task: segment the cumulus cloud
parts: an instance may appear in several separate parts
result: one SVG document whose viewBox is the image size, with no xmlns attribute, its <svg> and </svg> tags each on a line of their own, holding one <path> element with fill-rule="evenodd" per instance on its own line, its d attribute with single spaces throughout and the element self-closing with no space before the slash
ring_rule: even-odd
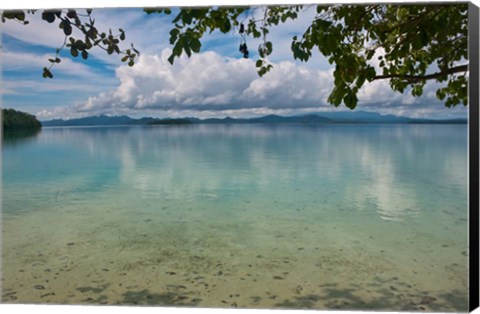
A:
<svg viewBox="0 0 480 314">
<path fill-rule="evenodd" d="M 228 58 L 212 51 L 192 55 L 190 58 L 184 56 L 176 60 L 173 66 L 167 62 L 172 50 L 167 48 L 157 55 L 142 54 L 137 63 L 132 67 L 122 65 L 116 69 L 117 87 L 109 91 L 104 91 L 83 101 L 68 109 L 62 108 L 39 112 L 38 116 L 44 119 L 58 115 L 74 117 L 98 114 L 171 117 L 194 116 L 202 118 L 227 116 L 238 117 L 278 114 L 290 115 L 328 110 L 333 107 L 326 101 L 333 87 L 333 69 L 321 70 L 287 61 L 273 63 L 273 69 L 263 77 L 258 77 L 253 59 Z M 440 113 L 444 116 L 461 115 L 462 109 L 447 112 L 444 107 L 435 97 L 436 84 L 428 83 L 425 88 L 424 97 L 415 98 L 407 93 L 402 94 L 393 92 L 387 81 L 375 81 L 364 86 L 358 93 L 359 102 L 357 110 L 367 110 L 408 116 L 425 117 Z"/>
<path fill-rule="evenodd" d="M 202 50 L 213 50 L 194 55 L 190 58 L 182 57 L 172 66 L 166 61 L 171 52 L 168 48 L 168 31 L 171 27 L 171 17 L 148 16 L 140 9 L 95 9 L 96 26 L 101 29 L 120 28 L 127 30 L 127 44 L 134 39 L 135 46 L 143 53 L 134 67 L 122 66 L 117 55 L 110 56 L 98 49 L 92 51 L 93 59 L 103 64 L 102 69 L 65 58 L 54 68 L 56 73 L 67 79 L 60 84 L 46 80 L 40 82 L 30 77 L 21 77 L 17 73 L 42 68 L 49 56 L 5 49 L 3 56 L 3 70 L 7 71 L 1 92 L 15 103 L 14 95 L 34 95 L 28 101 L 36 104 L 37 116 L 42 119 L 61 118 L 71 118 L 99 114 L 172 117 L 195 116 L 203 118 L 229 116 L 235 117 L 274 114 L 290 115 L 328 110 L 347 110 L 343 105 L 339 108 L 332 107 L 326 100 L 333 87 L 333 68 L 316 50 L 307 64 L 293 60 L 290 45 L 292 36 L 302 34 L 316 14 L 315 7 L 308 7 L 295 21 L 272 28 L 268 38 L 274 43 L 273 53 L 270 57 L 274 65 L 273 70 L 261 78 L 257 75 L 254 63 L 256 52 L 260 39 L 249 39 L 248 43 L 252 54 L 252 59 L 229 58 L 224 56 L 238 56 L 237 46 L 238 34 L 232 33 L 227 34 L 213 33 L 202 39 Z M 411 116 L 424 117 L 465 115 L 467 109 L 459 106 L 453 110 L 447 109 L 436 99 L 435 92 L 438 85 L 430 82 L 426 85 L 423 97 L 415 98 L 408 91 L 403 94 L 393 92 L 386 80 L 366 84 L 358 93 L 359 102 L 357 110 L 367 110 Z M 41 20 L 40 14 L 29 16 L 30 24 L 27 28 L 17 23 L 6 22 L 1 30 L 7 35 L 28 44 L 52 48 L 52 52 L 61 45 L 63 39 L 56 23 L 50 24 Z M 61 102 L 51 102 L 47 105 L 36 96 L 40 94 L 55 93 L 55 99 L 62 99 L 63 107 L 52 108 Z M 376 70 L 380 72 L 378 56 L 384 53 L 380 48 L 372 60 Z M 115 67 L 116 77 L 110 76 Z M 263 14 L 259 8 L 255 14 Z"/>
<path fill-rule="evenodd" d="M 269 73 L 262 78 L 257 75 L 254 61 L 250 59 L 238 59 L 226 58 L 212 51 L 194 55 L 190 58 L 182 57 L 172 66 L 166 61 L 171 51 L 166 49 L 159 55 L 142 55 L 134 67 L 121 66 L 116 70 L 116 75 L 120 82 L 115 90 L 99 94 L 76 106 L 75 109 L 80 112 L 98 112 L 104 110 L 128 111 L 159 110 L 219 111 L 255 108 L 285 109 L 290 108 L 312 108 L 326 105 L 326 99 L 332 87 L 332 72 L 311 69 L 288 62 L 277 63 Z"/>
</svg>

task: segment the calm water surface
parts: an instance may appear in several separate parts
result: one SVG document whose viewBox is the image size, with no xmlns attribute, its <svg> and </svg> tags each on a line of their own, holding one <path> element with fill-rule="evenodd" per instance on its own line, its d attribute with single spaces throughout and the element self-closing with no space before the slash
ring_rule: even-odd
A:
<svg viewBox="0 0 480 314">
<path fill-rule="evenodd" d="M 468 306 L 467 177 L 467 126 L 451 125 L 190 125 L 183 126 L 129 127 L 44 128 L 37 136 L 5 140 L 2 147 L 3 166 L 2 211 L 2 302 L 15 303 L 126 304 L 219 307 L 347 309 L 450 311 L 466 311 Z"/>
</svg>

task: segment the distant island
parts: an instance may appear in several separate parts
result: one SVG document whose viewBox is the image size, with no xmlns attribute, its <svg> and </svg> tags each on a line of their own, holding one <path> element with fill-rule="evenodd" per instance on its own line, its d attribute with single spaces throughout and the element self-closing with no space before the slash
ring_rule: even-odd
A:
<svg viewBox="0 0 480 314">
<path fill-rule="evenodd" d="M 2 109 L 2 126 L 4 131 L 37 131 L 41 129 L 42 123 L 38 120 L 37 120 L 35 116 L 25 112 L 17 111 L 13 109 Z"/>
<path fill-rule="evenodd" d="M 102 115 L 66 120 L 60 119 L 45 121 L 41 122 L 43 126 L 104 126 L 108 125 L 112 126 L 119 125 L 179 125 L 202 124 L 233 124 L 276 123 L 317 124 L 326 124 L 337 123 L 350 124 L 348 123 L 363 124 L 467 124 L 467 118 L 447 119 L 421 119 L 404 117 L 392 115 L 382 115 L 378 113 L 361 111 L 338 111 L 336 112 L 325 112 L 303 115 L 289 116 L 269 115 L 261 117 L 251 118 L 214 118 L 202 119 L 189 117 L 181 118 L 167 118 L 163 119 L 150 117 L 146 117 L 137 119 L 126 116 L 110 116 Z"/>
<path fill-rule="evenodd" d="M 186 124 L 190 124 L 194 123 L 190 120 L 188 119 L 162 119 L 160 120 L 156 120 L 148 122 L 149 125 L 154 125 L 158 124 L 163 125 L 171 125 Z"/>
</svg>

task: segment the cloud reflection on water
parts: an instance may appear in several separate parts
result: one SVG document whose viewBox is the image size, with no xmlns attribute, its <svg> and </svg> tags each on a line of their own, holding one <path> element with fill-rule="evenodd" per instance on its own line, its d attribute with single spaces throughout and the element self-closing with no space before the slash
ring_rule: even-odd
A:
<svg viewBox="0 0 480 314">
<path fill-rule="evenodd" d="M 80 154 L 88 154 L 90 162 L 109 161 L 110 175 L 103 178 L 92 175 L 91 180 L 111 180 L 103 186 L 127 185 L 136 192 L 140 199 L 176 200 L 190 204 L 200 200 L 228 202 L 236 197 L 240 199 L 258 199 L 272 197 L 291 198 L 295 189 L 305 193 L 315 191 L 351 211 L 376 211 L 381 219 L 400 221 L 419 214 L 422 210 L 435 210 L 430 207 L 431 192 L 438 194 L 437 200 L 449 202 L 449 195 L 441 192 L 459 193 L 467 197 L 467 147 L 465 126 L 383 125 L 196 125 L 190 126 L 47 129 L 39 140 L 68 146 L 72 150 L 78 150 Z"/>
</svg>

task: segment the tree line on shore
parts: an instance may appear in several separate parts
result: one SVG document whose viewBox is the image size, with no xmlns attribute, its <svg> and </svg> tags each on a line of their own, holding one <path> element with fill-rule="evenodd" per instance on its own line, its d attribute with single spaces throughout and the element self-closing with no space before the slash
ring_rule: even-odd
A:
<svg viewBox="0 0 480 314">
<path fill-rule="evenodd" d="M 12 109 L 2 109 L 2 127 L 4 131 L 27 130 L 40 130 L 42 125 L 40 121 L 33 115 L 23 112 Z"/>
</svg>

